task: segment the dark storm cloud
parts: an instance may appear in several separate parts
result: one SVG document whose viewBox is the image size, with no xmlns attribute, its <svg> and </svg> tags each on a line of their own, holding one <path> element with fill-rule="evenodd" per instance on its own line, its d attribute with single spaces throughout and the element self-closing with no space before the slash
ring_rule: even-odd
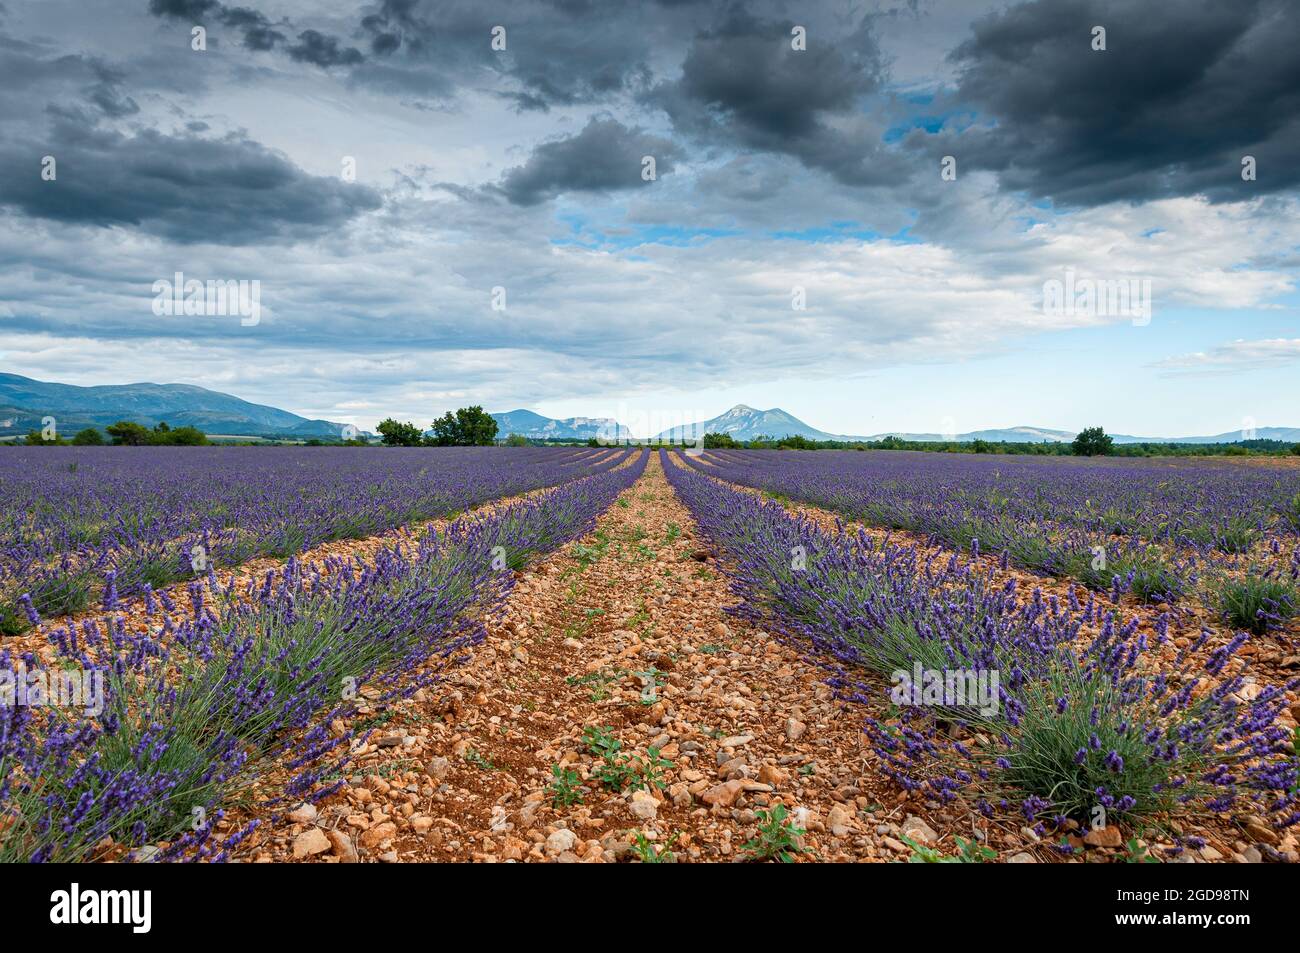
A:
<svg viewBox="0 0 1300 953">
<path fill-rule="evenodd" d="M 879 91 L 884 73 L 880 55 L 866 19 L 852 30 L 812 30 L 804 50 L 793 49 L 792 22 L 760 19 L 736 7 L 721 25 L 698 32 L 687 50 L 679 78 L 659 84 L 644 100 L 665 110 L 678 132 L 709 144 L 790 155 L 809 167 L 826 171 L 845 184 L 859 185 L 898 181 L 898 160 L 883 151 L 879 131 L 861 122 L 866 98 Z"/>
<path fill-rule="evenodd" d="M 91 62 L 91 67 L 96 77 L 96 83 L 84 91 L 87 99 L 101 110 L 105 116 L 116 119 L 139 113 L 139 106 L 133 98 L 123 92 L 121 88 L 124 78 L 120 72 L 97 62 Z"/>
<path fill-rule="evenodd" d="M 536 148 L 525 164 L 506 173 L 500 186 L 509 200 L 517 205 L 534 205 L 566 192 L 605 192 L 639 188 L 653 183 L 642 178 L 643 156 L 654 156 L 658 176 L 671 171 L 673 161 L 681 152 L 671 141 L 650 135 L 638 128 L 629 129 L 613 119 L 592 119 L 584 129 L 576 135 L 544 143 Z"/>
<path fill-rule="evenodd" d="M 521 111 L 547 111 L 553 107 L 602 102 L 615 94 L 641 88 L 649 82 L 648 58 L 653 33 L 667 24 L 640 5 L 539 2 L 491 0 L 474 4 L 446 5 L 423 0 L 384 0 L 376 11 L 360 19 L 360 28 L 369 38 L 370 51 L 393 70 L 442 71 L 451 83 L 473 85 L 475 70 L 499 74 L 520 87 L 500 92 Z M 507 50 L 492 50 L 490 29 L 499 24 L 506 28 Z"/>
<path fill-rule="evenodd" d="M 221 12 L 220 20 L 224 25 L 241 30 L 243 34 L 243 44 L 245 48 L 256 51 L 268 51 L 286 40 L 286 35 L 275 28 L 274 24 L 263 14 L 250 8 L 226 8 Z"/>
<path fill-rule="evenodd" d="M 815 36 L 810 50 L 796 51 L 792 45 L 792 24 L 760 21 L 739 13 L 725 25 L 697 36 L 686 55 L 677 89 L 683 97 L 709 111 L 708 121 L 733 122 L 740 132 L 757 143 L 779 144 L 783 140 L 812 132 L 820 112 L 842 112 L 852 107 L 856 99 L 874 89 L 878 79 L 874 51 L 869 44 L 862 51 L 847 55 Z"/>
<path fill-rule="evenodd" d="M 364 60 L 361 51 L 345 45 L 337 38 L 310 28 L 297 33 L 297 43 L 289 44 L 287 32 L 294 30 L 287 17 L 275 23 L 261 12 L 249 7 L 230 7 L 213 0 L 151 0 L 150 11 L 154 16 L 196 21 L 209 18 L 242 34 L 242 46 L 252 51 L 270 51 L 282 46 L 292 60 L 326 68 L 355 65 Z"/>
<path fill-rule="evenodd" d="M 955 101 L 978 110 L 975 126 L 960 134 L 950 131 L 934 137 L 914 134 L 911 140 L 957 156 L 960 163 L 997 171 L 1003 188 L 1051 199 L 1068 206 L 1203 193 L 1216 200 L 1240 199 L 1298 184 L 1300 173 L 1300 6 L 1287 0 L 1190 0 L 1176 4 L 1154 4 L 1140 0 L 1040 0 L 995 13 L 973 25 L 973 35 L 950 55 L 961 71 Z M 1258 181 L 1242 182 L 1241 159 L 1246 153 L 1258 158 Z M 1107 50 L 1090 49 L 1092 27 L 1106 27 Z"/>
<path fill-rule="evenodd" d="M 222 6 L 215 0 L 150 0 L 149 11 L 155 16 L 163 16 L 197 21 Z"/>
<path fill-rule="evenodd" d="M 356 65 L 363 60 L 362 54 L 355 47 L 343 47 L 337 38 L 310 29 L 300 33 L 297 43 L 287 49 L 288 55 L 296 61 L 312 63 L 323 68 Z"/>
<path fill-rule="evenodd" d="M 0 38 L 0 122 L 12 119 L 27 119 L 45 103 L 48 110 L 65 115 L 83 117 L 86 122 L 95 123 L 101 115 L 113 119 L 134 115 L 139 112 L 138 103 L 124 91 L 125 76 L 96 57 L 79 53 L 52 56 L 33 44 Z"/>
<path fill-rule="evenodd" d="M 379 195 L 369 188 L 305 173 L 283 155 L 245 138 L 233 135 L 217 139 L 144 130 L 129 135 L 56 118 L 48 134 L 36 140 L 5 139 L 0 148 L 0 203 L 31 216 L 72 224 L 131 227 L 180 243 L 208 242 L 235 245 L 282 241 L 319 235 L 381 205 Z M 48 153 L 57 161 L 57 179 L 45 182 L 40 176 L 41 158 Z"/>
</svg>

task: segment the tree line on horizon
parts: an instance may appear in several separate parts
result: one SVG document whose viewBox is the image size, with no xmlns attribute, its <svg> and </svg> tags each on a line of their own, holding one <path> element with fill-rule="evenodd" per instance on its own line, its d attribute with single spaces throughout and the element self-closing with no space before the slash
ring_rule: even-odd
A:
<svg viewBox="0 0 1300 953">
<path fill-rule="evenodd" d="M 23 446 L 102 446 L 110 443 L 116 446 L 206 446 L 209 442 L 204 432 L 192 426 L 172 427 L 162 420 L 151 429 L 135 422 L 123 420 L 104 428 L 109 440 L 96 427 L 88 427 L 78 431 L 69 441 L 57 435 L 47 438 L 42 431 L 33 429 L 23 439 Z"/>
<path fill-rule="evenodd" d="M 428 434 L 412 422 L 400 422 L 390 417 L 380 422 L 376 429 L 381 436 L 381 442 L 386 446 L 416 447 L 421 446 L 489 446 L 495 444 L 498 427 L 498 422 L 479 405 L 449 411 L 431 423 Z"/>
<path fill-rule="evenodd" d="M 1152 456 L 1217 456 L 1300 455 L 1300 445 L 1269 439 L 1248 439 L 1229 444 L 1191 444 L 1147 442 L 1117 445 L 1102 427 L 1088 427 L 1069 442 L 942 441 L 938 442 L 907 440 L 892 435 L 869 441 L 815 440 L 796 434 L 778 438 L 762 434 L 741 441 L 726 433 L 706 433 L 703 438 L 704 449 L 885 450 L 904 450 L 926 452 L 1022 455 L 1052 455 L 1145 457 Z M 497 444 L 498 422 L 478 404 L 448 412 L 433 421 L 427 432 L 413 423 L 387 418 L 376 427 L 384 446 L 412 447 L 487 446 Z M 47 439 L 40 430 L 32 430 L 20 441 L 8 445 L 45 446 L 141 446 L 200 446 L 212 443 L 204 432 L 192 426 L 172 427 L 161 421 L 152 428 L 124 419 L 101 430 L 92 426 L 79 431 L 69 440 L 58 436 Z M 581 439 L 534 440 L 513 432 L 502 442 L 508 446 L 582 443 Z M 369 441 L 359 438 L 326 441 L 315 437 L 304 442 L 308 446 L 370 446 Z M 584 442 L 591 447 L 605 445 L 593 438 Z M 281 445 L 272 441 L 258 441 L 255 445 Z M 695 441 L 682 441 L 681 447 L 693 446 Z"/>
<path fill-rule="evenodd" d="M 1013 442 L 978 439 L 970 441 L 926 441 L 906 440 L 892 435 L 868 441 L 814 440 L 798 434 L 779 438 L 761 434 L 749 440 L 738 440 L 726 433 L 706 433 L 702 442 L 705 449 L 784 449 L 807 450 L 902 450 L 937 453 L 1003 454 L 1014 455 L 1150 457 L 1154 456 L 1209 456 L 1300 455 L 1300 444 L 1290 445 L 1283 441 L 1267 439 L 1249 439 L 1230 444 L 1193 444 L 1146 442 L 1117 445 L 1103 427 L 1089 427 L 1078 433 L 1072 442 Z"/>
</svg>

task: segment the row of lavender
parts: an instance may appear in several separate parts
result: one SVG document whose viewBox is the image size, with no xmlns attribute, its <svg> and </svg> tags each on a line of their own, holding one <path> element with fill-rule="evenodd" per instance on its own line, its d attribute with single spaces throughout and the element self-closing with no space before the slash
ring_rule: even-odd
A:
<svg viewBox="0 0 1300 953">
<path fill-rule="evenodd" d="M 0 457 L 0 634 L 22 631 L 29 615 L 18 600 L 28 593 L 36 613 L 53 617 L 86 609 L 100 594 L 100 581 L 110 577 L 118 594 L 125 596 L 204 574 L 209 565 L 235 565 L 258 556 L 286 557 L 326 541 L 372 535 L 409 523 L 449 515 L 486 501 L 551 486 L 615 466 L 626 457 L 601 450 L 549 448 L 344 449 L 229 448 L 87 448 L 15 451 Z"/>
<path fill-rule="evenodd" d="M 922 533 L 953 548 L 1007 554 L 1015 564 L 1050 574 L 1075 578 L 1098 590 L 1120 588 L 1146 600 L 1178 598 L 1192 590 L 1204 568 L 1220 571 L 1243 569 L 1267 576 L 1270 548 L 1280 552 L 1300 535 L 1300 469 L 1250 466 L 1221 461 L 1036 458 L 895 452 L 720 451 L 692 463 L 705 472 L 776 495 L 829 508 L 867 524 Z"/>
<path fill-rule="evenodd" d="M 1300 771 L 1289 734 L 1278 720 L 1295 683 L 1258 690 L 1244 682 L 1237 654 L 1247 635 L 1210 651 L 1208 633 L 1177 653 L 1169 643 L 1167 613 L 1148 628 L 1072 589 L 1068 603 L 1021 591 L 1014 580 L 998 585 L 993 571 L 951 558 L 923 558 L 915 547 L 879 544 L 865 534 L 829 534 L 779 506 L 707 478 L 663 454 L 668 478 L 708 537 L 726 551 L 742 611 L 781 628 L 827 670 L 843 697 L 869 703 L 893 702 L 894 717 L 867 724 L 886 770 L 907 788 L 919 788 L 943 800 L 966 797 L 987 815 L 1019 809 L 1041 836 L 1066 830 L 1069 820 L 1095 825 L 1099 816 L 1127 820 L 1191 810 L 1259 814 L 1281 828 L 1300 821 L 1296 792 Z"/>
<path fill-rule="evenodd" d="M 189 609 L 183 612 L 164 595 L 145 591 L 152 622 L 147 629 L 127 630 L 117 616 L 55 633 L 58 662 L 43 666 L 35 656 L 0 652 L 0 702 L 5 684 L 20 686 L 0 708 L 0 861 L 68 861 L 120 854 L 157 859 L 222 859 L 247 836 L 250 826 L 213 836 L 224 827 L 221 804 L 279 785 L 281 806 L 331 789 L 322 780 L 341 770 L 355 737 L 331 735 L 329 722 L 353 712 L 361 692 L 375 705 L 403 697 L 436 679 L 423 664 L 481 639 L 481 618 L 506 592 L 515 570 L 530 557 L 584 534 L 602 511 L 643 473 L 644 453 L 628 466 L 591 475 L 490 513 L 465 515 L 438 532 L 428 530 L 412 550 L 396 545 L 382 550 L 372 564 L 334 559 L 309 571 L 295 559 L 246 591 L 221 590 L 205 604 L 202 586 L 191 583 Z M 85 703 L 81 709 L 67 707 L 70 698 Z"/>
</svg>

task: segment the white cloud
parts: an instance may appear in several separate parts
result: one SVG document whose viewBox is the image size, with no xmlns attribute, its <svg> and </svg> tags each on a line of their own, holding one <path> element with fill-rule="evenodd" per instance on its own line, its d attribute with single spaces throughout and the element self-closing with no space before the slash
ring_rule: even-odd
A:
<svg viewBox="0 0 1300 953">
<path fill-rule="evenodd" d="M 1240 372 L 1291 365 L 1300 361 L 1300 339 L 1276 338 L 1250 341 L 1241 339 L 1218 346 L 1208 351 L 1198 352 L 1175 356 L 1156 362 L 1151 365 L 1174 373 L 1207 374 Z"/>
<path fill-rule="evenodd" d="M 1253 265 L 1281 243 L 1300 243 L 1296 202 L 1287 202 L 1287 215 L 1261 217 L 1251 205 L 1213 205 L 1192 198 L 1098 208 L 1023 228 L 991 192 L 944 213 L 962 242 L 776 240 L 753 229 L 687 247 L 653 244 L 613 251 L 550 243 L 566 230 L 546 213 L 527 214 L 445 197 L 408 202 L 307 248 L 173 247 L 123 232 L 38 225 L 0 231 L 0 276 L 12 315 L 0 323 L 0 341 L 23 374 L 78 383 L 151 379 L 196 383 L 316 416 L 369 424 L 365 411 L 421 416 L 432 403 L 472 399 L 494 408 L 535 405 L 542 400 L 621 395 L 661 386 L 738 385 L 794 375 L 817 379 L 899 365 L 940 362 L 1003 351 L 1032 335 L 1074 327 L 1129 323 L 1125 317 L 1046 316 L 1038 306 L 1043 282 L 1067 267 L 1096 278 L 1150 277 L 1158 322 L 1163 307 L 1260 308 L 1294 287 L 1293 275 Z M 157 318 L 150 311 L 152 281 L 180 269 L 195 277 L 260 278 L 264 320 L 251 329 L 224 318 Z M 491 310 L 490 289 L 507 288 L 507 311 Z M 791 310 L 791 289 L 806 288 L 807 311 Z"/>
</svg>

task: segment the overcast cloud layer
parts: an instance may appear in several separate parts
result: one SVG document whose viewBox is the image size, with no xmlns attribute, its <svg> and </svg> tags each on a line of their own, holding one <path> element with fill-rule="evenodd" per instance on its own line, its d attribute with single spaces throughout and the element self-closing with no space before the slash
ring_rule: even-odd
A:
<svg viewBox="0 0 1300 953">
<path fill-rule="evenodd" d="M 354 7 L 289 0 L 133 0 L 114 5 L 6 0 L 0 8 L 0 370 L 81 384 L 151 380 L 196 383 L 305 414 L 369 426 L 390 413 L 423 421 L 467 401 L 498 409 L 579 404 L 606 413 L 614 399 L 744 391 L 761 404 L 769 382 L 799 380 L 823 390 L 877 374 L 997 359 L 1075 334 L 1105 334 L 1154 380 L 1238 375 L 1300 365 L 1300 327 L 1293 322 L 1300 241 L 1300 5 L 1280 0 L 958 2 L 794 3 L 389 0 Z M 261 281 L 261 318 L 155 316 L 153 284 L 180 271 L 188 278 Z M 1044 307 L 1044 281 L 1149 279 L 1155 319 Z M 1171 315 L 1209 316 L 1211 339 L 1169 340 L 1150 330 Z M 1069 423 L 1038 417 L 1027 401 L 969 426 Z M 1300 426 L 1280 405 L 1246 408 L 1263 422 Z M 847 413 L 816 426 L 866 433 Z M 1060 388 L 1093 386 L 1083 365 Z M 897 428 L 936 430 L 899 413 Z M 1143 430 L 1141 409 L 1116 429 Z M 962 407 L 971 398 L 955 389 L 941 399 Z M 1243 338 L 1254 316 L 1274 324 Z"/>
</svg>

